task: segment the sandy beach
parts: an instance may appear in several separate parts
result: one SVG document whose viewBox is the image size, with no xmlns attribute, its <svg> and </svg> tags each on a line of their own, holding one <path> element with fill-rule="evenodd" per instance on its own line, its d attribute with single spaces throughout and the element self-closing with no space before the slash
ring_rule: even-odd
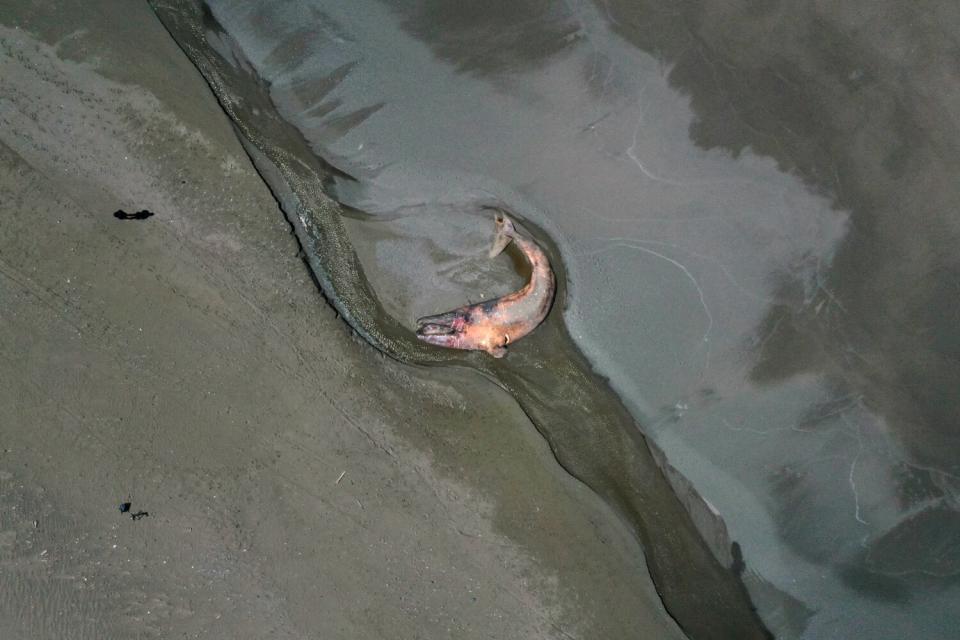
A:
<svg viewBox="0 0 960 640">
<path fill-rule="evenodd" d="M 407 367 L 384 358 L 353 334 L 320 296 L 290 228 L 203 80 L 143 2 L 59 2 L 56 9 L 17 4 L 0 11 L 0 588 L 0 636 L 14 640 L 104 638 L 682 638 L 662 608 L 634 537 L 596 496 L 566 474 L 514 400 L 474 372 Z M 145 220 L 118 220 L 117 210 L 153 212 Z"/>
<path fill-rule="evenodd" d="M 722 0 L 519 0 L 491 4 L 442 0 L 102 0 L 41 3 L 14 0 L 0 7 L 0 639 L 208 638 L 439 639 L 942 640 L 960 625 L 960 330 L 960 216 L 960 13 L 951 2 L 726 2 Z M 494 210 L 505 214 L 548 258 L 557 284 L 546 319 L 499 357 L 427 344 L 416 336 L 417 318 L 500 297 L 521 287 L 531 271 L 517 244 L 490 258 Z"/>
</svg>

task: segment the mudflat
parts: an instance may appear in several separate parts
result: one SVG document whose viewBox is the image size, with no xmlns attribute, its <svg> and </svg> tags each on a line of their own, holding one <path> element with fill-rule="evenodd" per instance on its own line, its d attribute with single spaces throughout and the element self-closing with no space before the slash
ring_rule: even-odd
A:
<svg viewBox="0 0 960 640">
<path fill-rule="evenodd" d="M 167 637 L 238 638 L 682 638 L 657 598 L 635 539 L 593 494 L 564 473 L 514 400 L 475 373 L 407 367 L 386 359 L 353 335 L 324 301 L 304 263 L 289 225 L 248 159 L 206 85 L 144 4 L 99 0 L 38 7 L 19 2 L 0 13 L 0 539 L 0 636 L 13 639 Z M 119 219 L 118 211 L 154 213 L 143 219 Z"/>
</svg>

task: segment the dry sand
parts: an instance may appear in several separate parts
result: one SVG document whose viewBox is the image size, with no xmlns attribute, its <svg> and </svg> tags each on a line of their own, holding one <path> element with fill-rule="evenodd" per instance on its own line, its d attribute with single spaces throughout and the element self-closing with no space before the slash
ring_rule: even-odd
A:
<svg viewBox="0 0 960 640">
<path fill-rule="evenodd" d="M 249 162 L 205 84 L 143 3 L 102 1 L 57 3 L 57 9 L 21 5 L 0 10 L 0 637 L 13 640 L 101 638 L 681 638 L 658 601 L 634 538 L 592 494 L 565 474 L 513 400 L 475 374 L 410 368 L 384 359 L 350 333 L 319 295 L 281 212 Z M 148 220 L 117 221 L 111 214 L 118 209 L 154 211 Z M 133 510 L 150 512 L 136 522 L 117 508 L 129 496 Z"/>
</svg>

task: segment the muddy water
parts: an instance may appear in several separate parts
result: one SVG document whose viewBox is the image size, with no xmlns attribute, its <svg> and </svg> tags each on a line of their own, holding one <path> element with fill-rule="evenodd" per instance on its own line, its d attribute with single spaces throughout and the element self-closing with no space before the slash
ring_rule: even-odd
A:
<svg viewBox="0 0 960 640">
<path fill-rule="evenodd" d="M 204 26 L 189 4 L 159 12 L 206 75 L 298 229 L 323 289 L 352 326 L 376 347 L 408 362 L 475 367 L 513 392 L 547 437 L 562 464 L 616 507 L 634 524 L 667 607 L 692 637 L 746 637 L 757 631 L 740 584 L 722 565 L 739 569 L 764 620 L 780 637 L 943 637 L 957 621 L 957 459 L 956 260 L 958 186 L 956 55 L 941 24 L 958 24 L 948 5 L 920 21 L 894 1 L 884 17 L 866 25 L 855 10 L 751 2 L 736 11 L 719 2 L 514 2 L 465 6 L 445 2 L 387 3 L 366 0 L 345 4 L 316 0 L 273 6 L 213 2 Z M 514 256 L 485 260 L 490 225 L 486 205 L 505 206 L 549 249 L 562 279 L 556 314 L 503 361 L 426 349 L 410 337 L 413 318 L 506 292 L 523 280 Z M 672 485 L 688 498 L 704 545 L 652 458 L 633 418 L 676 467 Z M 603 373 L 626 405 L 624 409 L 590 368 Z M 709 501 L 697 504 L 686 481 Z"/>
</svg>

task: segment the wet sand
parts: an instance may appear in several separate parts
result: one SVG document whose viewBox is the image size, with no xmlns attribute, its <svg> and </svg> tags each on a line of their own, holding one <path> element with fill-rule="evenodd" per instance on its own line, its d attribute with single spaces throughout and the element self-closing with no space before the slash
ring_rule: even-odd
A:
<svg viewBox="0 0 960 640">
<path fill-rule="evenodd" d="M 559 467 L 543 440 L 511 398 L 473 372 L 420 370 L 385 359 L 354 335 L 321 298 L 278 205 L 257 175 L 204 82 L 144 4 L 115 2 L 59 3 L 56 11 L 20 5 L 0 13 L 0 295 L 0 632 L 4 638 L 202 637 L 207 638 L 444 638 L 682 637 L 656 597 L 635 539 L 606 506 Z M 155 212 L 147 220 L 116 220 L 117 210 Z M 117 508 L 125 501 L 150 514 L 135 521 Z"/>
</svg>

